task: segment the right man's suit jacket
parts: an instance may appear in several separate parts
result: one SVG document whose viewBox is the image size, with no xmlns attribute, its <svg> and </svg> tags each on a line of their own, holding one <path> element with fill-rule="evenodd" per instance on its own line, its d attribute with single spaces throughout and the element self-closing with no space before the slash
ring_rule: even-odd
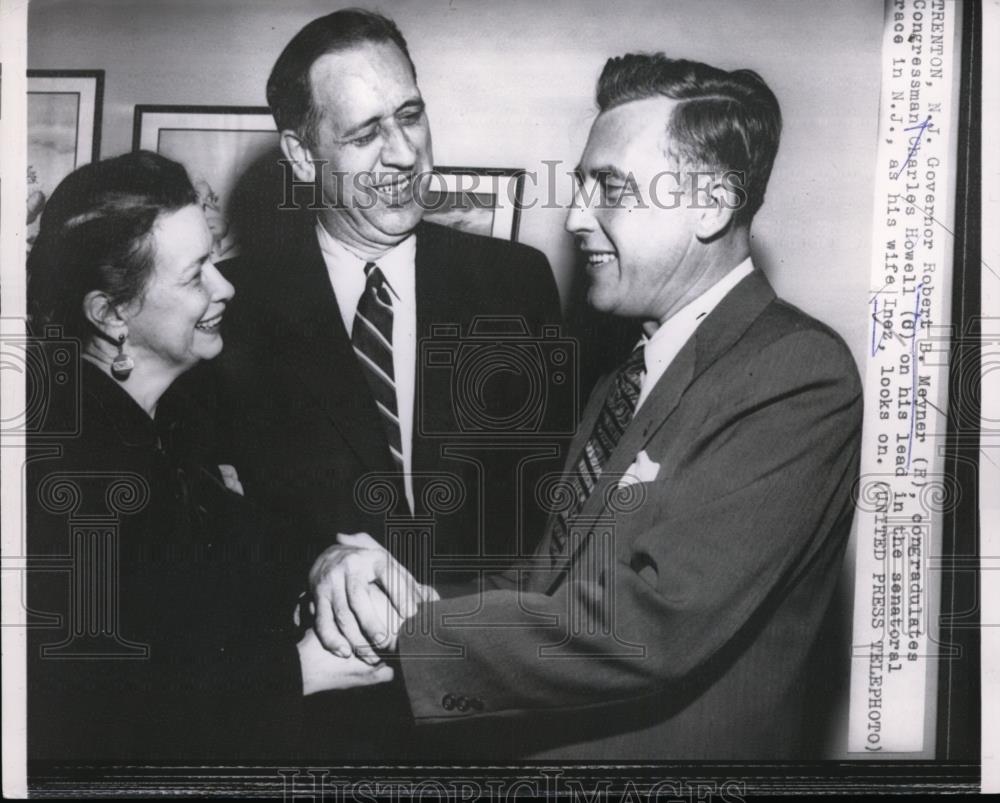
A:
<svg viewBox="0 0 1000 803">
<path fill-rule="evenodd" d="M 400 633 L 399 654 L 407 694 L 416 721 L 453 734 L 449 745 L 465 744 L 479 758 L 531 757 L 605 760 L 794 758 L 799 752 L 810 685 L 809 658 L 836 583 L 853 515 L 852 489 L 858 469 L 862 400 L 856 365 L 841 339 L 830 329 L 776 298 L 764 275 L 754 271 L 723 300 L 687 342 L 630 423 L 579 515 L 571 523 L 571 546 L 566 556 L 550 562 L 551 530 L 522 570 L 493 579 L 483 593 L 452 597 L 426 606 Z M 597 385 L 569 454 L 569 471 L 591 432 L 613 377 Z M 648 457 L 643 482 L 618 491 L 620 477 L 643 450 Z M 488 732 L 490 756 L 478 755 L 479 736 Z"/>
</svg>

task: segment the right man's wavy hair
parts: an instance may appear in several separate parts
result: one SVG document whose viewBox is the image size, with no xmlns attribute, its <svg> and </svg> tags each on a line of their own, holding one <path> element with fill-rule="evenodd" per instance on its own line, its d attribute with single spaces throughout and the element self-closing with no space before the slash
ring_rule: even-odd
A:
<svg viewBox="0 0 1000 803">
<path fill-rule="evenodd" d="M 763 203 L 767 184 L 778 148 L 782 124 L 779 104 L 773 93 L 757 73 L 746 69 L 728 72 L 699 62 L 668 58 L 662 53 L 630 54 L 608 60 L 598 81 L 597 102 L 602 112 L 632 101 L 662 96 L 679 102 L 666 124 L 674 156 L 690 166 L 733 171 L 745 194 L 745 201 L 735 214 L 735 225 L 748 225 Z"/>
</svg>

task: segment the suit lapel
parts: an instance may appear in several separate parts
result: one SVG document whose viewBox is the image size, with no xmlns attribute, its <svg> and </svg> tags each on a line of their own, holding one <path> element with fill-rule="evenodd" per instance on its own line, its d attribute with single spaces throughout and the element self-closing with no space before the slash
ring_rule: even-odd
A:
<svg viewBox="0 0 1000 803">
<path fill-rule="evenodd" d="M 435 440 L 425 441 L 419 436 L 422 431 L 443 432 L 454 431 L 453 406 L 449 383 L 440 371 L 432 376 L 443 381 L 433 382 L 431 374 L 420 370 L 421 342 L 435 336 L 435 327 L 446 326 L 463 328 L 470 314 L 477 311 L 464 309 L 458 301 L 463 295 L 461 287 L 464 279 L 459 256 L 446 240 L 447 230 L 437 226 L 420 224 L 416 231 L 415 281 L 416 303 L 417 364 L 414 406 L 414 467 L 428 468 L 438 464 L 436 452 L 440 444 Z M 457 334 L 447 339 L 457 339 Z"/>
<path fill-rule="evenodd" d="M 567 458 L 562 470 L 563 475 L 576 470 L 576 465 L 587 441 L 593 431 L 607 395 L 613 383 L 615 375 L 614 372 L 604 376 L 595 384 L 574 435 L 567 449 Z M 536 549 L 536 554 L 546 556 L 550 554 L 553 520 L 557 513 L 550 513 L 547 518 L 545 532 Z"/>
<path fill-rule="evenodd" d="M 735 345 L 752 323 L 775 297 L 774 291 L 762 273 L 755 270 L 735 287 L 710 314 L 680 351 L 656 384 L 623 435 L 602 471 L 601 477 L 579 513 L 581 517 L 590 519 L 603 514 L 609 489 L 635 460 L 637 456 L 676 410 L 691 383 Z M 610 378 L 600 384 L 600 401 L 595 405 L 591 404 L 591 413 L 574 440 L 570 463 L 565 471 L 574 471 L 575 462 L 592 430 L 610 385 Z M 552 584 L 558 582 L 564 569 L 585 548 L 586 538 L 575 552 L 559 559 L 553 568 Z M 550 526 L 542 545 L 547 550 L 550 537 Z"/>
<path fill-rule="evenodd" d="M 589 519 L 601 515 L 607 505 L 606 500 L 610 489 L 618 483 L 622 475 L 655 432 L 669 417 L 678 405 L 684 392 L 693 379 L 695 351 L 693 341 L 689 341 L 669 366 L 631 422 L 603 468 L 599 479 L 578 515 L 582 518 Z M 593 428 L 610 386 L 609 382 L 604 384 L 604 391 L 584 437 L 580 439 L 579 450 L 573 453 L 573 463 L 567 467 L 567 471 L 575 471 L 575 463 Z M 553 568 L 558 574 L 577 556 L 575 551 L 559 558 Z"/>
<path fill-rule="evenodd" d="M 416 363 L 413 418 L 412 457 L 414 497 L 418 515 L 422 512 L 422 490 L 431 473 L 442 471 L 441 449 L 449 442 L 436 436 L 425 437 L 423 433 L 459 432 L 453 411 L 456 401 L 452 396 L 451 378 L 447 371 L 424 371 L 421 367 L 421 343 L 443 335 L 435 327 L 447 326 L 458 330 L 445 336 L 454 341 L 478 310 L 469 308 L 463 302 L 467 272 L 463 271 L 461 263 L 465 255 L 460 253 L 446 228 L 421 222 L 416 230 L 415 281 L 416 305 Z"/>
<path fill-rule="evenodd" d="M 349 336 L 344 327 L 337 302 L 314 230 L 310 227 L 287 241 L 300 243 L 293 256 L 287 262 L 289 269 L 273 283 L 272 300 L 286 336 L 276 339 L 283 344 L 284 358 L 298 374 L 304 388 L 312 394 L 329 419 L 365 465 L 374 470 L 393 470 L 385 435 L 374 403 L 353 351 Z"/>
</svg>

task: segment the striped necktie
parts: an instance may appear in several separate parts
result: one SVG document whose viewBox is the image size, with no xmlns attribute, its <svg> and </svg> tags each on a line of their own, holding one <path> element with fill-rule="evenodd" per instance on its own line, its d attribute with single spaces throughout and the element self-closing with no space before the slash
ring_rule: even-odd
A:
<svg viewBox="0 0 1000 803">
<path fill-rule="evenodd" d="M 642 376 L 645 369 L 644 356 L 644 344 L 640 343 L 632 352 L 618 373 L 601 410 L 592 432 L 572 470 L 566 478 L 573 490 L 574 496 L 572 505 L 566 510 L 557 513 L 553 525 L 550 553 L 553 560 L 566 551 L 569 534 L 569 521 L 578 514 L 596 485 L 606 463 L 634 415 L 640 393 Z"/>
<path fill-rule="evenodd" d="M 393 362 L 392 332 L 393 328 L 393 316 L 392 301 L 384 275 L 375 263 L 369 262 L 364 268 L 367 279 L 364 291 L 357 306 L 352 332 L 352 345 L 368 384 L 384 425 L 392 458 L 398 471 L 403 469 L 403 459 Z"/>
</svg>

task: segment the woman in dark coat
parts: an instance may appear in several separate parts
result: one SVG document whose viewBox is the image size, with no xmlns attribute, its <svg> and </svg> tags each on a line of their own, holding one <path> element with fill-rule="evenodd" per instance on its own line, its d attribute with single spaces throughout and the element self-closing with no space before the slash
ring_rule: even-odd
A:
<svg viewBox="0 0 1000 803">
<path fill-rule="evenodd" d="M 201 360 L 214 358 L 222 348 L 220 325 L 234 289 L 211 263 L 212 236 L 184 167 L 154 154 L 141 152 L 84 166 L 65 179 L 48 202 L 29 262 L 29 298 L 37 352 L 49 360 L 41 387 L 45 424 L 30 440 L 26 490 L 29 558 L 28 753 L 30 759 L 140 761 L 179 760 L 209 763 L 296 757 L 299 715 L 303 694 L 392 679 L 391 668 L 333 656 L 321 647 L 311 630 L 304 633 L 291 624 L 293 603 L 269 581 L 282 552 L 257 531 L 234 469 L 209 463 L 210 438 L 196 410 L 167 393 L 174 381 Z"/>
</svg>

